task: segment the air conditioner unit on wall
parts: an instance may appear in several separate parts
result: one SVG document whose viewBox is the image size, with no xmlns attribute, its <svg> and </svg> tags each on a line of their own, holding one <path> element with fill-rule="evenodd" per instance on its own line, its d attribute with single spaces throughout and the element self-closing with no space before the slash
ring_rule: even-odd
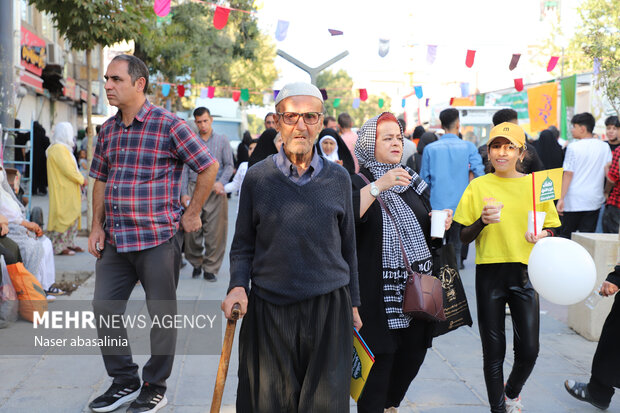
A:
<svg viewBox="0 0 620 413">
<path fill-rule="evenodd" d="M 64 66 L 64 57 L 62 48 L 58 44 L 54 43 L 47 43 L 47 57 L 48 55 L 47 63 L 50 65 L 57 65 Z"/>
</svg>

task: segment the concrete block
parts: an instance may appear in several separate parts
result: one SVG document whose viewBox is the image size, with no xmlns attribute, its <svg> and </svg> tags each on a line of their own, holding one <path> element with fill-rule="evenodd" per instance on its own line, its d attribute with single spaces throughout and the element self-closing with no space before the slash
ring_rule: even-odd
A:
<svg viewBox="0 0 620 413">
<path fill-rule="evenodd" d="M 594 260 L 596 266 L 597 276 L 595 287 L 596 289 L 606 278 L 608 273 L 612 271 L 617 261 L 618 255 L 618 234 L 580 233 L 572 233 L 572 240 L 583 246 L 590 254 Z M 598 305 L 593 309 L 588 308 L 584 301 L 580 302 L 569 307 L 568 314 L 568 324 L 572 329 L 585 338 L 591 341 L 598 341 L 605 319 L 610 311 L 614 300 L 606 298 L 600 301 Z"/>
</svg>

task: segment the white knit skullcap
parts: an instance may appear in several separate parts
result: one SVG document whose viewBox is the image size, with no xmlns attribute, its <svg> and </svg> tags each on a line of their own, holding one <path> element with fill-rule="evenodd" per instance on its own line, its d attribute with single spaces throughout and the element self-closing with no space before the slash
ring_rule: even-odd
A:
<svg viewBox="0 0 620 413">
<path fill-rule="evenodd" d="M 310 96 L 318 98 L 323 104 L 323 97 L 320 91 L 316 86 L 309 83 L 303 82 L 296 82 L 287 84 L 280 90 L 275 100 L 275 105 L 276 105 L 283 100 L 289 97 L 296 96 Z"/>
</svg>

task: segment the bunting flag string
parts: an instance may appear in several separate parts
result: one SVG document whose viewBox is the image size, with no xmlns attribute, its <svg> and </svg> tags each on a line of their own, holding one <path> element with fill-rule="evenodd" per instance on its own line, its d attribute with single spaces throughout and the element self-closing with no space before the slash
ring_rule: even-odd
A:
<svg viewBox="0 0 620 413">
<path fill-rule="evenodd" d="M 360 98 L 354 98 L 352 105 L 353 108 L 355 109 L 359 108 L 360 104 Z"/>
<path fill-rule="evenodd" d="M 338 108 L 339 107 L 341 102 L 341 98 L 335 98 L 333 103 L 333 107 L 336 108 Z"/>
<path fill-rule="evenodd" d="M 210 99 L 214 97 L 215 91 L 215 87 L 211 86 L 209 86 L 208 89 L 208 93 L 207 95 Z"/>
<path fill-rule="evenodd" d="M 519 92 L 521 92 L 522 91 L 524 87 L 523 83 L 523 79 L 521 78 L 516 78 L 515 80 L 514 78 L 514 83 L 515 89 Z"/>
<path fill-rule="evenodd" d="M 474 50 L 467 50 L 466 59 L 465 65 L 469 68 L 473 67 L 475 56 L 476 51 Z"/>
<path fill-rule="evenodd" d="M 554 69 L 558 62 L 559 58 L 558 56 L 552 56 L 549 61 L 548 65 L 547 66 L 547 72 L 550 72 Z"/>
<path fill-rule="evenodd" d="M 223 29 L 226 25 L 228 21 L 229 16 L 231 9 L 219 6 L 217 6 L 215 11 L 214 14 L 213 21 L 214 27 L 218 30 L 219 30 Z"/>
<path fill-rule="evenodd" d="M 184 97 L 185 95 L 185 86 L 181 84 L 177 85 L 177 92 L 179 97 Z"/>
<path fill-rule="evenodd" d="M 232 94 L 232 98 L 234 102 L 238 102 L 240 98 L 241 94 L 242 93 L 238 90 L 233 90 Z"/>
<path fill-rule="evenodd" d="M 153 7 L 155 14 L 159 17 L 163 17 L 167 16 L 170 12 L 170 6 L 171 0 L 155 0 L 154 3 Z"/>
<path fill-rule="evenodd" d="M 334 29 L 328 29 L 328 31 L 331 35 L 332 36 L 336 36 L 343 35 L 343 31 L 338 30 Z"/>
<path fill-rule="evenodd" d="M 165 98 L 166 97 L 168 96 L 170 92 L 171 86 L 170 84 L 163 84 L 162 87 L 162 94 Z"/>
<path fill-rule="evenodd" d="M 513 54 L 509 66 L 509 70 L 511 71 L 513 70 L 517 67 L 521 54 Z"/>
<path fill-rule="evenodd" d="M 275 36 L 277 41 L 281 41 L 285 40 L 288 31 L 289 23 L 288 21 L 280 20 L 278 20 L 278 22 Z"/>
<path fill-rule="evenodd" d="M 364 88 L 360 88 L 359 91 L 359 99 L 362 101 L 366 101 L 368 97 L 367 90 Z"/>
<path fill-rule="evenodd" d="M 320 91 L 322 95 L 324 101 L 327 100 L 328 100 L 328 95 L 326 89 L 322 88 L 321 87 Z"/>
<path fill-rule="evenodd" d="M 423 91 L 422 86 L 415 86 L 414 88 L 415 94 L 418 99 L 422 99 L 424 95 L 423 96 Z"/>
<path fill-rule="evenodd" d="M 465 97 L 464 98 L 469 96 L 469 83 L 467 82 L 461 82 L 460 85 L 461 93 L 461 97 Z"/>
<path fill-rule="evenodd" d="M 388 39 L 379 39 L 379 48 L 378 53 L 380 57 L 385 57 L 389 52 L 389 44 L 390 40 Z"/>
<path fill-rule="evenodd" d="M 404 108 L 405 108 L 406 104 L 406 100 L 404 97 L 401 101 L 401 107 Z"/>
<path fill-rule="evenodd" d="M 240 96 L 241 100 L 246 102 L 249 101 L 250 95 L 249 91 L 247 88 L 243 88 L 242 90 L 241 88 Z"/>
<path fill-rule="evenodd" d="M 428 45 L 427 48 L 427 63 L 431 66 L 434 62 L 436 58 L 437 49 L 437 45 Z"/>
</svg>

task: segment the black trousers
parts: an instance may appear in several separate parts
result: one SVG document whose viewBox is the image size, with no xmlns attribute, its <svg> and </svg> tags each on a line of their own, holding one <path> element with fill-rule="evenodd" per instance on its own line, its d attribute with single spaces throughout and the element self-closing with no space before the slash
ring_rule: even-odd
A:
<svg viewBox="0 0 620 413">
<path fill-rule="evenodd" d="M 613 233 L 617 234 L 619 229 L 620 223 L 620 209 L 614 205 L 606 204 L 602 219 L 603 233 Z"/>
<path fill-rule="evenodd" d="M 539 351 L 539 338 L 540 320 L 538 295 L 533 288 L 528 275 L 526 265 L 519 263 L 498 263 L 476 265 L 476 291 L 478 322 L 483 351 L 483 368 L 491 412 L 505 412 L 504 394 L 511 399 L 518 396 L 534 367 Z M 510 308 L 514 332 L 514 364 L 504 390 L 504 381 L 503 366 L 506 349 L 505 324 L 505 308 L 506 302 Z"/>
<path fill-rule="evenodd" d="M 620 387 L 620 293 L 617 293 L 611 310 L 605 321 L 593 360 L 591 380 L 588 384 L 588 389 L 593 398 L 603 404 L 609 404 L 614 393 L 614 387 Z"/>
<path fill-rule="evenodd" d="M 255 293 L 250 293 L 248 311 L 243 320 L 239 337 L 239 363 L 236 408 L 237 413 L 264 413 L 285 412 L 289 413 L 324 412 L 349 412 L 350 387 L 353 351 L 352 308 L 348 286 L 317 297 L 288 305 L 276 305 L 262 299 Z"/>
<path fill-rule="evenodd" d="M 450 243 L 454 246 L 454 250 L 456 254 L 457 264 L 460 268 L 463 260 L 462 242 L 460 239 L 460 233 L 462 226 L 460 223 L 453 222 L 449 230 L 446 231 L 446 243 Z M 465 251 L 465 259 L 467 254 L 467 251 Z"/>
<path fill-rule="evenodd" d="M 375 361 L 367 379 L 366 384 L 357 405 L 358 413 L 383 413 L 384 409 L 391 407 L 398 407 L 404 398 L 411 383 L 416 376 L 425 358 L 427 351 L 428 337 L 430 324 L 423 321 L 413 320 L 409 328 L 393 330 L 390 332 L 395 335 L 398 345 L 395 353 L 387 354 L 375 354 Z"/>
<path fill-rule="evenodd" d="M 600 208 L 592 211 L 564 212 L 561 218 L 562 227 L 561 232 L 562 237 L 570 239 L 573 232 L 588 232 L 592 233 L 596 231 L 596 227 L 600 210 Z"/>
<path fill-rule="evenodd" d="M 138 280 L 145 291 L 148 310 L 150 317 L 176 316 L 176 288 L 178 284 L 183 234 L 180 230 L 174 237 L 156 247 L 136 252 L 119 253 L 114 246 L 106 242 L 101 258 L 96 263 L 96 276 L 93 306 L 96 319 L 125 313 L 127 302 Z M 150 331 L 151 356 L 143 368 L 142 380 L 164 392 L 166 388 L 166 380 L 170 375 L 172 370 L 176 340 L 176 329 L 153 326 Z M 139 382 L 138 365 L 133 362 L 131 348 L 101 347 L 103 359 L 108 375 L 113 378 L 115 383 Z M 124 326 L 107 326 L 97 323 L 98 337 L 127 338 L 127 332 Z"/>
</svg>

